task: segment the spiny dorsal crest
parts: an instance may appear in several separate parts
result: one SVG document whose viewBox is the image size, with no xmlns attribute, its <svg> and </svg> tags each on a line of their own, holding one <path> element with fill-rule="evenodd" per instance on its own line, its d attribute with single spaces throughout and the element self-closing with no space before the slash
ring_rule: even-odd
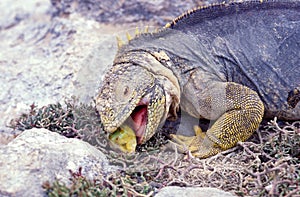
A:
<svg viewBox="0 0 300 197">
<path fill-rule="evenodd" d="M 150 32 L 149 31 L 149 26 L 146 26 L 142 32 L 141 33 L 138 27 L 136 27 L 134 35 L 134 37 L 133 37 L 127 32 L 126 34 L 127 42 L 124 42 L 121 38 L 120 36 L 116 36 L 118 48 L 119 49 L 126 43 L 144 33 L 148 33 L 152 34 L 153 33 L 157 33 L 164 30 L 164 29 L 172 27 L 179 21 L 189 17 L 192 14 L 200 10 L 208 9 L 213 7 L 216 6 L 222 6 L 226 5 L 225 1 L 221 3 L 215 3 L 203 6 L 199 6 L 193 9 L 189 10 L 171 21 L 171 22 L 166 24 L 164 27 L 160 28 L 155 28 L 155 30 Z M 234 2 L 235 2 L 235 0 L 231 1 Z"/>
<path fill-rule="evenodd" d="M 213 10 L 216 7 L 223 7 L 230 6 L 230 4 L 234 4 L 245 3 L 245 2 L 244 0 L 228 0 L 230 1 L 225 1 L 213 3 L 206 5 L 201 5 L 193 9 L 189 10 L 186 12 L 185 12 L 171 21 L 171 22 L 168 23 L 163 27 L 167 28 L 171 28 L 177 24 L 178 22 L 187 18 L 191 15 L 199 11 L 203 11 L 204 10 L 209 9 Z M 268 2 L 268 0 L 258 0 L 260 4 L 261 3 Z M 251 3 L 251 1 L 248 2 L 249 3 Z M 246 0 L 246 4 L 247 2 Z"/>
<path fill-rule="evenodd" d="M 141 35 L 142 34 L 152 33 L 156 33 L 158 32 L 158 28 L 153 29 L 155 30 L 149 31 L 150 26 L 149 28 L 149 26 L 145 26 L 145 28 L 141 31 L 138 26 L 135 29 L 134 36 L 130 36 L 132 35 L 128 32 L 126 32 L 126 35 L 127 41 L 123 41 L 121 37 L 120 36 L 116 36 L 118 48 L 119 49 L 125 44 L 132 40 L 132 39 L 137 37 Z"/>
<path fill-rule="evenodd" d="M 214 3 L 207 5 L 203 6 L 199 6 L 193 9 L 189 10 L 171 21 L 171 22 L 166 24 L 164 27 L 160 28 L 155 28 L 155 30 L 150 32 L 149 31 L 149 26 L 144 27 L 144 31 L 140 32 L 139 28 L 137 27 L 136 26 L 134 38 L 128 32 L 126 33 L 127 41 L 127 42 L 124 42 L 121 38 L 120 36 L 116 36 L 118 48 L 119 49 L 126 43 L 135 38 L 139 36 L 144 33 L 148 33 L 152 34 L 153 33 L 157 33 L 164 30 L 164 29 L 173 27 L 179 21 L 189 17 L 189 16 L 198 11 L 201 10 L 212 8 L 215 6 L 222 6 L 226 5 L 225 1 L 221 3 Z M 234 1 L 231 2 L 235 2 L 235 0 Z"/>
<path fill-rule="evenodd" d="M 220 3 L 212 3 L 208 5 L 202 5 L 187 11 L 182 14 L 174 19 L 170 22 L 165 25 L 165 28 L 169 28 L 174 26 L 175 25 L 180 21 L 184 19 L 189 17 L 192 14 L 200 10 L 209 9 L 214 7 L 215 6 L 222 6 L 226 5 L 226 2 L 224 1 Z M 233 0 L 232 2 L 234 2 Z"/>
</svg>

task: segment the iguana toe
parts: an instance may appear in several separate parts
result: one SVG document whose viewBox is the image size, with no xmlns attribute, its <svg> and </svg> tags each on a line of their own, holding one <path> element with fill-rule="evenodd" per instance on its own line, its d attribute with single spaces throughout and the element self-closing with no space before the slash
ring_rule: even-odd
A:
<svg viewBox="0 0 300 197">
<path fill-rule="evenodd" d="M 189 152 L 195 157 L 202 158 L 206 158 L 216 154 L 222 151 L 221 147 L 217 145 L 217 144 L 207 137 L 206 133 L 202 132 L 201 128 L 197 126 L 194 127 L 195 133 L 197 135 L 193 136 L 173 135 L 171 135 L 172 141 L 175 145 L 178 151 L 185 153 Z"/>
<path fill-rule="evenodd" d="M 198 150 L 198 147 L 194 145 L 197 144 L 198 144 L 201 139 L 199 136 L 192 136 L 174 135 L 173 134 L 171 135 L 172 141 L 174 143 L 177 149 L 178 150 L 183 153 L 187 153 L 189 150 L 192 153 Z"/>
<path fill-rule="evenodd" d="M 170 135 L 172 139 L 173 142 L 176 143 L 177 149 L 181 152 L 187 152 L 188 150 L 192 152 L 197 151 L 198 149 L 198 147 L 194 145 L 199 144 L 202 142 L 205 136 L 205 133 L 201 131 L 203 130 L 197 125 L 196 124 L 193 128 L 194 130 L 195 136 L 190 136 L 176 135 L 172 134 Z"/>
</svg>

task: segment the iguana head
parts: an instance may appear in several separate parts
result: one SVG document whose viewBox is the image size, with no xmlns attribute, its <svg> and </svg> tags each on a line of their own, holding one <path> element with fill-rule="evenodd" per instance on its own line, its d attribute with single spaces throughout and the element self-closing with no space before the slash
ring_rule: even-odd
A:
<svg viewBox="0 0 300 197">
<path fill-rule="evenodd" d="M 164 91 L 152 74 L 145 69 L 141 67 L 128 64 L 121 64 L 113 67 L 107 74 L 104 80 L 104 83 L 96 100 L 98 111 L 105 131 L 112 133 L 117 130 L 120 126 L 126 122 L 135 132 L 138 144 L 141 144 L 148 140 L 155 132 L 161 121 L 166 115 L 166 97 Z"/>
<path fill-rule="evenodd" d="M 151 138 L 157 129 L 165 120 L 170 114 L 170 107 L 174 108 L 173 112 L 177 110 L 178 104 L 177 102 L 175 106 L 173 97 L 168 90 L 168 81 L 166 84 L 162 84 L 162 80 L 167 81 L 164 77 L 157 75 L 143 66 L 133 63 L 116 63 L 106 74 L 96 100 L 96 105 L 105 131 L 112 133 L 124 124 L 129 125 L 134 130 L 138 144 L 142 144 Z"/>
</svg>

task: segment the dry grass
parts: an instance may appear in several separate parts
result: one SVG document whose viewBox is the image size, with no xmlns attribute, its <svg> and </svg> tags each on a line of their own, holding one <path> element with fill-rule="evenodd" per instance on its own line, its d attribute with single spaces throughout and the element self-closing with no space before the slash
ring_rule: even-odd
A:
<svg viewBox="0 0 300 197">
<path fill-rule="evenodd" d="M 240 196 L 296 196 L 300 194 L 300 121 L 288 123 L 275 120 L 264 122 L 254 135 L 246 142 L 241 142 L 235 147 L 210 158 L 201 160 L 194 158 L 189 154 L 185 155 L 178 153 L 176 149 L 171 149 L 164 145 L 167 141 L 167 137 L 162 132 L 155 136 L 135 154 L 127 155 L 113 151 L 110 147 L 106 136 L 101 129 L 98 116 L 93 105 L 77 104 L 74 100 L 66 102 L 66 107 L 59 104 L 51 105 L 40 108 L 32 106 L 29 114 L 25 114 L 17 120 L 13 121 L 12 125 L 16 129 L 24 130 L 33 127 L 43 127 L 62 134 L 68 137 L 75 137 L 80 138 L 99 148 L 102 152 L 106 154 L 111 164 L 119 166 L 121 171 L 107 175 L 98 180 L 87 180 L 81 175 L 80 171 L 71 173 L 72 186 L 68 187 L 58 181 L 44 184 L 44 188 L 49 196 L 70 196 L 91 195 L 104 196 L 108 195 L 119 196 L 152 196 L 163 187 L 174 185 L 186 187 L 194 186 L 201 187 L 216 187 Z"/>
</svg>

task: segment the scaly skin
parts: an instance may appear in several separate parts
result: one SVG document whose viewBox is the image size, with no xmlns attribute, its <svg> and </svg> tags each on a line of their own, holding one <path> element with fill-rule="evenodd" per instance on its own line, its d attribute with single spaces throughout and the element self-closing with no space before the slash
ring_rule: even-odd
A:
<svg viewBox="0 0 300 197">
<path fill-rule="evenodd" d="M 244 2 L 215 5 L 197 9 L 181 16 L 157 33 L 139 35 L 128 43 L 120 48 L 116 56 L 112 67 L 105 77 L 96 100 L 97 108 L 105 131 L 113 133 L 122 125 L 129 125 L 134 131 L 137 137 L 138 144 L 146 143 L 164 121 L 168 118 L 175 118 L 179 107 L 194 117 L 212 120 L 213 124 L 205 133 L 197 131 L 195 136 L 189 137 L 185 136 L 173 135 L 173 140 L 182 152 L 190 151 L 195 157 L 204 158 L 211 156 L 235 146 L 238 142 L 247 140 L 259 126 L 263 117 L 276 117 L 287 120 L 300 120 L 300 70 L 299 65 L 300 53 L 300 2 L 295 0 L 287 2 L 277 1 L 259 2 Z"/>
<path fill-rule="evenodd" d="M 264 112 L 264 106 L 256 92 L 244 86 L 234 83 L 225 82 L 223 83 L 214 84 L 215 87 L 212 87 L 210 95 L 197 100 L 200 102 L 204 102 L 201 110 L 205 113 L 214 113 L 214 116 L 218 117 L 216 121 L 207 131 L 205 135 L 197 134 L 193 137 L 178 136 L 173 136 L 178 144 L 182 144 L 179 148 L 183 151 L 189 150 L 195 157 L 205 158 L 211 156 L 235 146 L 237 142 L 247 140 L 259 125 L 262 119 Z M 215 110 L 210 109 L 215 105 Z M 225 92 L 221 91 L 225 89 Z M 225 97 L 221 95 L 225 94 Z"/>
</svg>

